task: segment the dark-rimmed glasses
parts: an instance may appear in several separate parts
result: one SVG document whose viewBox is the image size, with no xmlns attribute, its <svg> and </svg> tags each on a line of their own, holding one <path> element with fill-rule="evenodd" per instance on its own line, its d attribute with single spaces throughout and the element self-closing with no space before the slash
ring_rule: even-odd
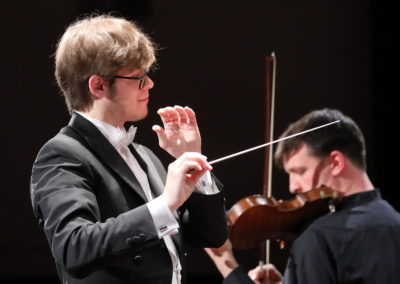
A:
<svg viewBox="0 0 400 284">
<path fill-rule="evenodd" d="M 136 76 L 132 77 L 122 76 L 114 76 L 114 78 L 126 79 L 133 80 L 140 80 L 139 83 L 139 90 L 141 90 L 145 85 L 148 74 L 149 73 L 146 73 L 142 76 Z"/>
</svg>

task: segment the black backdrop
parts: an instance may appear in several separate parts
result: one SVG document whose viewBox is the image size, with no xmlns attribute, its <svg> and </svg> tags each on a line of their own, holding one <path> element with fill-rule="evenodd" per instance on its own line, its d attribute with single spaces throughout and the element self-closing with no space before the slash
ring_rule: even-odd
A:
<svg viewBox="0 0 400 284">
<path fill-rule="evenodd" d="M 399 203 L 395 198 L 394 178 L 398 157 L 393 136 L 398 128 L 394 100 L 398 94 L 394 50 L 394 8 L 385 1 L 321 1 L 233 0 L 209 1 L 136 1 L 110 0 L 88 1 L 32 1 L 5 1 L 0 21 L 2 29 L 1 59 L 1 116 L 2 127 L 1 146 L 2 156 L 1 183 L 0 282 L 9 283 L 34 279 L 57 284 L 56 272 L 48 245 L 33 216 L 29 196 L 29 182 L 31 166 L 40 147 L 69 121 L 69 117 L 52 75 L 54 46 L 67 24 L 83 13 L 114 11 L 138 22 L 160 47 L 158 54 L 159 68 L 153 78 L 156 84 L 151 93 L 148 118 L 138 124 L 137 141 L 150 146 L 167 165 L 172 159 L 158 147 L 156 135 L 151 131 L 152 124 L 160 122 L 155 112 L 159 107 L 177 104 L 191 106 L 197 113 L 203 139 L 203 151 L 211 160 L 264 142 L 264 83 L 265 70 L 264 57 L 274 51 L 277 56 L 276 111 L 275 132 L 277 136 L 289 123 L 311 110 L 326 107 L 337 108 L 354 118 L 365 134 L 368 150 L 368 171 L 374 184 L 382 189 L 383 196 L 399 210 Z M 242 197 L 261 192 L 263 172 L 263 154 L 261 150 L 215 165 L 214 170 L 225 186 L 226 203 L 229 208 Z M 218 283 L 221 278 L 202 250 L 195 250 L 189 256 L 189 274 L 191 283 L 201 282 Z M 274 169 L 273 194 L 278 198 L 288 198 L 286 175 Z M 258 250 L 235 251 L 240 261 L 247 269 L 257 264 Z M 281 251 L 273 249 L 272 261 L 283 269 L 288 249 Z"/>
</svg>

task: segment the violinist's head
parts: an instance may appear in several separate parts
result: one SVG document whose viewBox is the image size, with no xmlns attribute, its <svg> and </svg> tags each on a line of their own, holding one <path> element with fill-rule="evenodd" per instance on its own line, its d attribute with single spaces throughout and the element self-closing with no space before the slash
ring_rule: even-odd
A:
<svg viewBox="0 0 400 284">
<path fill-rule="evenodd" d="M 337 110 L 327 109 L 323 109 L 310 112 L 288 127 L 281 137 L 287 136 L 331 122 L 340 120 L 340 122 L 281 142 L 278 144 L 275 155 L 275 162 L 289 174 L 290 189 L 291 193 L 305 192 L 323 184 L 347 195 L 368 189 L 372 189 L 372 185 L 369 180 L 366 174 L 366 154 L 364 138 L 362 133 L 354 121 Z"/>
</svg>

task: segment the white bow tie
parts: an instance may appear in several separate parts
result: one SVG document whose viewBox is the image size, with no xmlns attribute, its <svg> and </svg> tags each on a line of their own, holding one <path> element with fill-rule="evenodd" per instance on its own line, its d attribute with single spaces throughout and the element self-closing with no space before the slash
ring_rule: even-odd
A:
<svg viewBox="0 0 400 284">
<path fill-rule="evenodd" d="M 133 140 L 137 129 L 136 127 L 131 126 L 127 131 L 123 128 L 114 128 L 112 132 L 108 134 L 110 139 L 111 144 L 117 148 L 127 146 L 132 143 Z"/>
</svg>

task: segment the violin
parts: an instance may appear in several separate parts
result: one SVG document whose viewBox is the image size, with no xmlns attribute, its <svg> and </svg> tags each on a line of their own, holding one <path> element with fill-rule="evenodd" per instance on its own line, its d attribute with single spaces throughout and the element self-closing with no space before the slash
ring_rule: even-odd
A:
<svg viewBox="0 0 400 284">
<path fill-rule="evenodd" d="M 261 148 L 265 148 L 264 178 L 263 185 L 263 195 L 254 195 L 246 197 L 236 203 L 227 213 L 227 221 L 230 240 L 234 249 L 245 249 L 260 246 L 262 257 L 269 264 L 269 240 L 275 239 L 280 241 L 281 249 L 285 242 L 291 240 L 304 229 L 306 225 L 318 217 L 333 210 L 335 205 L 341 198 L 337 192 L 325 186 L 318 187 L 307 192 L 301 193 L 291 200 L 277 200 L 272 196 L 271 191 L 273 150 L 272 145 L 280 141 L 339 122 L 337 121 L 323 125 L 298 133 L 275 140 L 273 140 L 273 125 L 274 117 L 276 61 L 275 54 L 266 57 L 266 123 L 265 136 L 266 140 L 270 142 L 233 154 L 214 160 L 208 163 L 212 164 Z M 261 248 L 264 244 L 265 248 Z"/>
<path fill-rule="evenodd" d="M 281 200 L 277 201 L 274 197 L 266 197 L 263 195 L 254 195 L 246 197 L 237 202 L 227 213 L 227 220 L 230 240 L 234 249 L 246 249 L 259 246 L 266 240 L 279 240 L 282 247 L 285 241 L 292 240 L 296 236 L 311 222 L 317 218 L 329 212 L 334 210 L 334 206 L 341 201 L 341 194 L 328 187 L 322 186 L 306 192 L 297 194 L 295 198 L 286 201 Z"/>
</svg>

